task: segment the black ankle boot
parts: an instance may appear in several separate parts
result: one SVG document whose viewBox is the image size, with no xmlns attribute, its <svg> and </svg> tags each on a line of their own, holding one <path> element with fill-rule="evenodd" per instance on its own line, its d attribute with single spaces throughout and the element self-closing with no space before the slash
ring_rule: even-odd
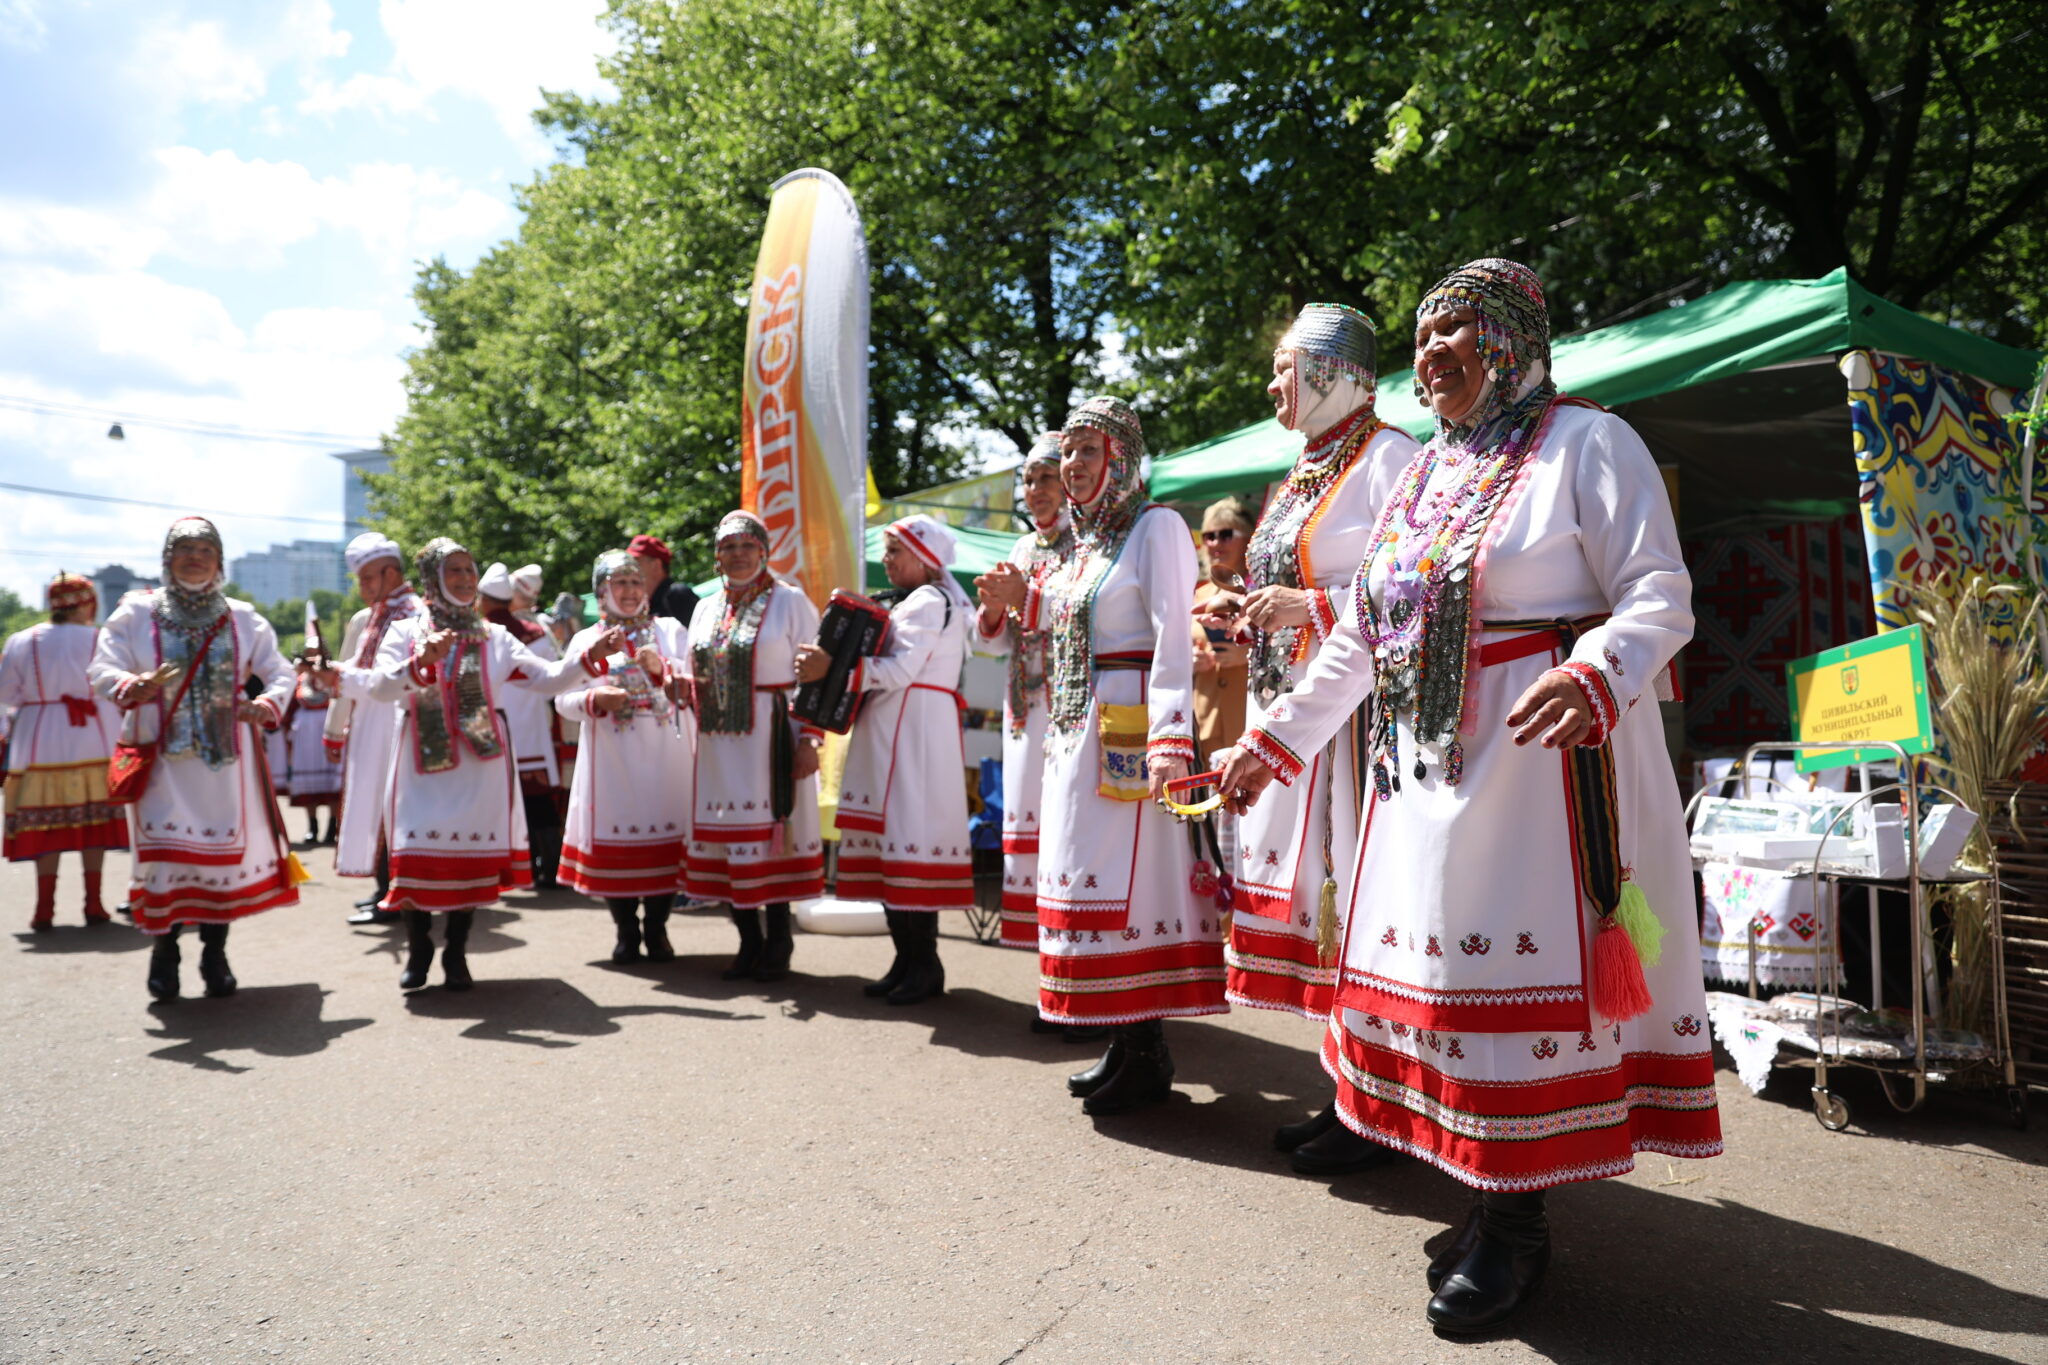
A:
<svg viewBox="0 0 2048 1365">
<path fill-rule="evenodd" d="M 1110 1040 L 1104 1053 L 1095 1064 L 1081 1072 L 1072 1074 L 1066 1080 L 1071 1096 L 1086 1098 L 1105 1085 L 1121 1066 L 1126 1054 L 1122 1027 L 1113 1027 L 1110 1032 Z"/>
<path fill-rule="evenodd" d="M 1333 1101 L 1313 1116 L 1300 1122 L 1280 1126 L 1274 1133 L 1274 1149 L 1283 1152 L 1292 1152 L 1304 1144 L 1317 1138 L 1339 1124 Z"/>
<path fill-rule="evenodd" d="M 793 934 L 791 908 L 785 901 L 768 905 L 764 910 L 765 932 L 762 949 L 754 971 L 755 981 L 774 982 L 786 977 L 793 955 Z"/>
<path fill-rule="evenodd" d="M 636 900 L 612 898 L 606 902 L 616 928 L 616 942 L 609 959 L 616 965 L 641 960 L 641 937 L 638 916 L 638 906 Z"/>
<path fill-rule="evenodd" d="M 180 929 L 176 926 L 158 938 L 153 946 L 148 969 L 147 988 L 151 996 L 158 1001 L 176 1000 L 180 994 L 179 973 L 181 954 L 177 940 Z"/>
<path fill-rule="evenodd" d="M 229 925 L 224 924 L 201 925 L 198 930 L 202 946 L 198 969 L 205 986 L 205 995 L 216 998 L 230 996 L 238 989 L 238 983 L 229 966 L 225 951 Z"/>
<path fill-rule="evenodd" d="M 759 910 L 734 907 L 731 914 L 740 937 L 740 949 L 732 963 L 721 973 L 722 979 L 730 981 L 751 978 L 762 953 L 763 943 Z"/>
<path fill-rule="evenodd" d="M 886 997 L 888 1004 L 895 1006 L 913 1005 L 945 992 L 945 975 L 937 944 L 938 914 L 931 912 L 906 912 L 904 931 L 907 958 L 903 975 Z"/>
<path fill-rule="evenodd" d="M 1426 1278 L 1432 1293 L 1439 1289 L 1443 1280 L 1471 1251 L 1478 1239 L 1482 1205 L 1475 1200 L 1465 1222 L 1444 1250 L 1431 1260 L 1426 1272 Z"/>
<path fill-rule="evenodd" d="M 415 990 L 426 986 L 434 959 L 435 947 L 432 932 L 432 916 L 427 911 L 408 909 L 401 913 L 407 929 L 409 950 L 407 962 L 400 976 L 399 983 L 402 990 Z"/>
<path fill-rule="evenodd" d="M 666 927 L 674 900 L 673 895 L 648 896 L 642 899 L 643 922 L 641 933 L 646 958 L 652 962 L 670 962 L 676 955 L 667 935 Z"/>
<path fill-rule="evenodd" d="M 475 911 L 450 911 L 445 917 L 445 940 L 442 958 L 445 988 L 451 991 L 466 991 L 475 984 L 466 960 L 466 947 Z"/>
<path fill-rule="evenodd" d="M 1385 1165 L 1395 1160 L 1397 1155 L 1392 1149 L 1360 1136 L 1338 1121 L 1316 1137 L 1298 1146 L 1290 1155 L 1290 1167 L 1299 1174 L 1314 1177 L 1339 1176 Z"/>
<path fill-rule="evenodd" d="M 895 955 L 891 965 L 881 978 L 863 985 L 863 994 L 869 998 L 885 997 L 893 991 L 904 977 L 910 954 L 906 943 L 904 921 L 911 917 L 902 912 L 885 909 L 884 914 L 890 937 L 895 950 Z"/>
<path fill-rule="evenodd" d="M 1426 1310 L 1430 1322 L 1442 1332 L 1455 1334 L 1476 1333 L 1500 1324 L 1515 1312 L 1540 1283 L 1549 1261 L 1550 1243 L 1542 1191 L 1524 1193 L 1482 1192 L 1477 1237 L 1471 1250 L 1444 1276 Z"/>
<path fill-rule="evenodd" d="M 1083 1108 L 1088 1115 L 1097 1116 L 1128 1112 L 1150 1104 L 1164 1102 L 1171 1093 L 1174 1066 L 1165 1042 L 1161 1021 L 1152 1020 L 1125 1025 L 1122 1030 L 1125 1053 L 1122 1063 L 1108 1079 L 1085 1098 Z"/>
</svg>

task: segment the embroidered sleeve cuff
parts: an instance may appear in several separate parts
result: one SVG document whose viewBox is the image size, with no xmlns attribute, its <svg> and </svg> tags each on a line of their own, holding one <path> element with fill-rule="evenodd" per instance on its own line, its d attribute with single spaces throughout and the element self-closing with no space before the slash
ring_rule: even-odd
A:
<svg viewBox="0 0 2048 1365">
<path fill-rule="evenodd" d="M 433 686 L 438 682 L 439 676 L 438 664 L 421 664 L 416 657 L 407 665 L 410 677 L 415 686 L 423 688 Z"/>
<path fill-rule="evenodd" d="M 1326 589 L 1311 589 L 1308 594 L 1311 625 L 1319 641 L 1327 641 L 1338 623 L 1330 592 Z"/>
<path fill-rule="evenodd" d="M 596 657 L 592 651 L 586 650 L 580 661 L 581 667 L 590 677 L 603 677 L 608 675 L 611 670 L 608 658 Z"/>
<path fill-rule="evenodd" d="M 1571 678 L 1584 696 L 1592 715 L 1592 728 L 1580 742 L 1590 748 L 1605 743 L 1611 734 L 1619 714 L 1612 694 L 1603 675 L 1591 666 L 1577 661 L 1568 661 L 1551 671 L 1562 673 Z"/>
<path fill-rule="evenodd" d="M 323 744 L 324 752 L 329 762 L 338 763 L 343 760 L 345 745 L 343 740 L 323 738 Z"/>
<path fill-rule="evenodd" d="M 133 694 L 140 681 L 139 676 L 130 674 L 120 679 L 115 686 L 113 699 L 118 707 L 123 710 L 128 710 L 137 705 Z"/>
<path fill-rule="evenodd" d="M 991 631 L 986 624 L 986 619 L 978 609 L 975 616 L 976 632 L 980 639 L 988 641 L 999 639 L 1006 633 L 1009 622 L 1007 614 L 999 618 L 995 628 Z"/>
<path fill-rule="evenodd" d="M 1157 757 L 1180 758 L 1192 763 L 1197 755 L 1192 737 L 1183 735 L 1163 735 L 1147 741 L 1147 759 Z"/>
<path fill-rule="evenodd" d="M 1291 786 L 1306 765 L 1288 747 L 1263 730 L 1254 728 L 1246 733 L 1238 742 L 1238 746 L 1251 754 L 1273 771 L 1282 785 Z"/>
<path fill-rule="evenodd" d="M 282 721 L 282 713 L 278 705 L 268 697 L 259 697 L 254 700 L 254 704 L 268 712 L 268 719 L 264 721 L 264 728 L 273 730 L 278 728 Z"/>
<path fill-rule="evenodd" d="M 1020 629 L 1027 634 L 1039 631 L 1043 597 L 1039 583 L 1032 581 L 1026 585 L 1024 604 L 1018 614 Z"/>
</svg>

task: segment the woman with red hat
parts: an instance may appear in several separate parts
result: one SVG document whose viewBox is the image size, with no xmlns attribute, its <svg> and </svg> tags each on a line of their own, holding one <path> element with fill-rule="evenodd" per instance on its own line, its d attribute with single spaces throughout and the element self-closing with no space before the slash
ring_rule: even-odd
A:
<svg viewBox="0 0 2048 1365">
<path fill-rule="evenodd" d="M 942 522 L 922 514 L 894 522 L 886 529 L 883 568 L 891 584 L 905 595 L 891 609 L 886 651 L 856 665 L 848 687 L 866 696 L 850 733 L 836 821 L 842 836 L 836 887 L 841 896 L 882 902 L 898 955 L 886 975 L 863 989 L 896 1005 L 914 1004 L 944 991 L 944 969 L 937 952 L 937 911 L 970 909 L 974 903 L 959 685 L 967 657 L 974 610 L 947 568 L 955 556 L 955 536 Z M 825 675 L 829 655 L 808 644 L 797 653 L 798 681 L 815 681 Z"/>
<path fill-rule="evenodd" d="M 45 932 L 53 927 L 59 855 L 79 851 L 84 868 L 86 924 L 99 926 L 111 921 L 100 900 L 104 851 L 128 847 L 127 821 L 107 797 L 107 765 L 117 725 L 94 696 L 86 673 L 96 641 L 96 593 L 90 580 L 61 573 L 45 589 L 51 619 L 9 637 L 0 656 L 0 715 L 19 707 L 5 747 L 6 761 L 0 775 L 5 785 L 4 852 L 9 861 L 35 861 L 38 890 L 30 928 Z"/>
<path fill-rule="evenodd" d="M 633 536 L 626 550 L 639 567 L 644 581 L 648 586 L 649 611 L 654 616 L 676 619 L 687 623 L 692 620 L 699 599 L 690 586 L 669 580 L 672 552 L 663 540 L 649 533 Z"/>
</svg>

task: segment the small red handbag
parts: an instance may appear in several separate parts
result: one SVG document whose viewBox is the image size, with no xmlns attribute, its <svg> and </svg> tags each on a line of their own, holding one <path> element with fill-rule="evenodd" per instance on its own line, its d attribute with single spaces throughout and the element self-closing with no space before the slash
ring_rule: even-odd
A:
<svg viewBox="0 0 2048 1365">
<path fill-rule="evenodd" d="M 109 759 L 107 776 L 108 802 L 117 805 L 135 804 L 142 796 L 162 742 L 160 734 L 157 739 L 146 743 L 125 741 L 117 743 Z M 162 714 L 167 717 L 176 713 L 197 671 L 196 667 L 188 669 L 169 705 Z M 209 631 L 193 656 L 195 661 L 203 659 L 213 640 L 228 618 L 224 615 Z"/>
</svg>

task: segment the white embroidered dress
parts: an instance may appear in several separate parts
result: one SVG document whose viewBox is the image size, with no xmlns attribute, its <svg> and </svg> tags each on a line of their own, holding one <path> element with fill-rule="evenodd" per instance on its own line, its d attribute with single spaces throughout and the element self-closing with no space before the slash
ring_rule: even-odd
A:
<svg viewBox="0 0 2048 1365">
<path fill-rule="evenodd" d="M 96 694 L 87 676 L 98 633 L 89 625 L 43 622 L 9 637 L 0 656 L 0 716 L 14 710 L 6 751 L 5 856 L 17 862 L 64 851 L 128 846 L 125 811 L 107 801 L 107 765 L 119 727 L 119 711 Z"/>
<path fill-rule="evenodd" d="M 801 589 L 778 581 L 770 590 L 751 653 L 752 723 L 744 734 L 706 731 L 698 717 L 692 762 L 690 840 L 684 887 L 692 897 L 747 909 L 818 897 L 823 890 L 823 847 L 816 775 L 796 781 L 792 813 L 779 832 L 772 817 L 770 737 L 778 695 L 786 701 L 793 687 L 796 649 L 816 639 L 820 614 Z M 691 620 L 682 667 L 701 697 L 711 683 L 695 674 L 695 647 L 713 640 L 726 605 L 722 590 L 698 602 Z"/>
<path fill-rule="evenodd" d="M 419 616 L 424 610 L 417 596 L 408 591 L 382 603 L 382 622 L 377 608 L 363 608 L 350 619 L 335 666 L 340 676 L 340 695 L 328 711 L 325 736 L 328 741 L 343 740 L 343 795 L 334 869 L 339 876 L 366 877 L 375 875 L 378 849 L 387 837 L 385 826 L 396 739 L 403 708 L 401 703 L 375 701 L 370 695 L 377 655 L 386 634 L 399 622 Z"/>
<path fill-rule="evenodd" d="M 627 668 L 639 668 L 615 659 L 608 677 L 587 680 L 554 698 L 554 708 L 564 717 L 580 722 L 582 735 L 571 780 L 561 866 L 563 880 L 574 889 L 602 899 L 670 895 L 682 890 L 689 828 L 694 725 L 683 726 L 688 713 L 673 706 L 658 688 L 652 688 L 643 707 L 630 703 L 608 716 L 595 714 L 588 705 L 592 688 L 620 684 Z M 680 672 L 688 643 L 684 627 L 672 618 L 656 617 L 649 622 L 652 641 L 669 669 Z M 567 656 L 579 659 L 607 629 L 601 624 L 582 629 L 569 643 Z"/>
<path fill-rule="evenodd" d="M 1338 969 L 1319 955 L 1319 905 L 1325 877 L 1324 836 L 1329 831 L 1329 873 L 1336 883 L 1340 915 L 1345 906 L 1356 846 L 1359 812 L 1370 788 L 1355 764 L 1355 717 L 1311 759 L 1306 774 L 1290 787 L 1274 789 L 1238 822 L 1231 928 L 1226 950 L 1229 1000 L 1234 1004 L 1283 1010 L 1319 1020 L 1329 1017 Z M 1370 438 L 1346 474 L 1322 496 L 1297 539 L 1301 563 L 1309 568 L 1311 631 L 1308 656 L 1289 663 L 1288 686 L 1298 683 L 1335 623 L 1350 583 L 1363 559 L 1382 505 L 1419 445 L 1402 431 L 1385 427 Z M 1266 710 L 1256 694 L 1247 697 L 1247 727 L 1260 726 Z"/>
<path fill-rule="evenodd" d="M 1721 1150 L 1712 1058 L 1696 954 L 1691 868 L 1682 810 L 1651 685 L 1692 632 L 1691 592 L 1663 482 L 1642 440 L 1617 416 L 1560 402 L 1490 531 L 1475 611 L 1483 622 L 1612 617 L 1581 635 L 1569 658 L 1597 672 L 1621 712 L 1612 730 L 1621 858 L 1667 931 L 1660 966 L 1645 969 L 1655 1004 L 1648 1014 L 1618 1025 L 1596 1016 L 1588 1000 L 1594 915 L 1580 894 L 1561 751 L 1515 744 L 1504 719 L 1518 696 L 1562 659 L 1553 634 L 1520 629 L 1487 631 L 1467 685 L 1473 702 L 1461 783 L 1445 784 L 1439 747 L 1425 747 L 1426 775 L 1417 778 L 1415 738 L 1401 715 L 1399 792 L 1367 804 L 1350 901 L 1336 1014 L 1322 1051 L 1342 1120 L 1360 1134 L 1423 1158 L 1481 1189 L 1534 1189 L 1628 1172 L 1636 1150 L 1699 1158 Z M 1354 597 L 1301 683 L 1244 741 L 1286 780 L 1298 780 L 1304 762 L 1363 700 L 1375 677 Z M 1433 488 L 1464 473 L 1439 467 Z M 1385 556 L 1371 588 L 1381 601 Z"/>
<path fill-rule="evenodd" d="M 496 698 L 509 686 L 526 686 L 545 696 L 564 691 L 589 674 L 580 655 L 552 663 L 538 657 L 498 624 L 484 623 L 482 685 L 500 752 L 483 759 L 458 737 L 450 742 L 455 765 L 441 772 L 423 769 L 416 742 L 419 692 L 438 685 L 413 668 L 413 656 L 434 626 L 425 614 L 395 623 L 384 635 L 368 694 L 373 700 L 400 708 L 385 815 L 390 852 L 391 884 L 381 907 L 388 910 L 414 908 L 436 912 L 468 910 L 495 902 L 504 890 L 531 885 L 526 828 L 511 744 Z"/>
<path fill-rule="evenodd" d="M 157 935 L 180 923 L 219 924 L 299 900 L 274 823 L 278 816 L 250 724 L 232 724 L 233 753 L 219 768 L 211 768 L 197 752 L 157 753 L 144 792 L 131 811 L 134 856 L 129 902 L 135 925 Z M 137 677 L 165 662 L 151 593 L 129 594 L 102 628 L 89 673 L 96 691 L 118 702 Z M 264 689 L 256 701 L 270 712 L 273 734 L 294 685 L 293 667 L 280 655 L 272 628 L 249 603 L 227 598 L 228 621 L 221 631 L 238 700 L 244 678 L 258 678 Z M 123 724 L 123 739 L 147 743 L 159 740 L 175 681 L 152 700 L 129 709 Z"/>
<path fill-rule="evenodd" d="M 930 583 L 914 590 L 892 609 L 885 653 L 860 661 L 848 685 L 862 694 L 861 708 L 850 733 L 837 818 L 841 839 L 836 888 L 842 897 L 879 901 L 896 911 L 966 910 L 973 906 L 972 854 L 969 841 L 964 748 L 959 684 L 974 628 L 967 606 Z"/>
<path fill-rule="evenodd" d="M 1085 723 L 1072 735 L 1051 734 L 1046 743 L 1037 886 L 1042 1016 L 1065 1023 L 1106 1024 L 1225 1012 L 1221 913 L 1210 896 L 1197 896 L 1190 885 L 1194 859 L 1186 827 L 1151 799 L 1117 800 L 1099 794 L 1103 752 L 1097 723 L 1101 704 L 1145 706 L 1148 753 L 1193 758 L 1193 652 L 1188 622 L 1197 564 L 1188 529 L 1177 513 L 1156 505 L 1140 512 L 1116 560 L 1095 591 L 1092 610 L 1092 699 Z M 1027 591 L 1023 625 L 1028 631 L 1047 628 L 1078 584 L 1090 581 L 1090 550 L 1084 540 L 1067 568 L 1053 575 L 1042 592 Z"/>
</svg>

